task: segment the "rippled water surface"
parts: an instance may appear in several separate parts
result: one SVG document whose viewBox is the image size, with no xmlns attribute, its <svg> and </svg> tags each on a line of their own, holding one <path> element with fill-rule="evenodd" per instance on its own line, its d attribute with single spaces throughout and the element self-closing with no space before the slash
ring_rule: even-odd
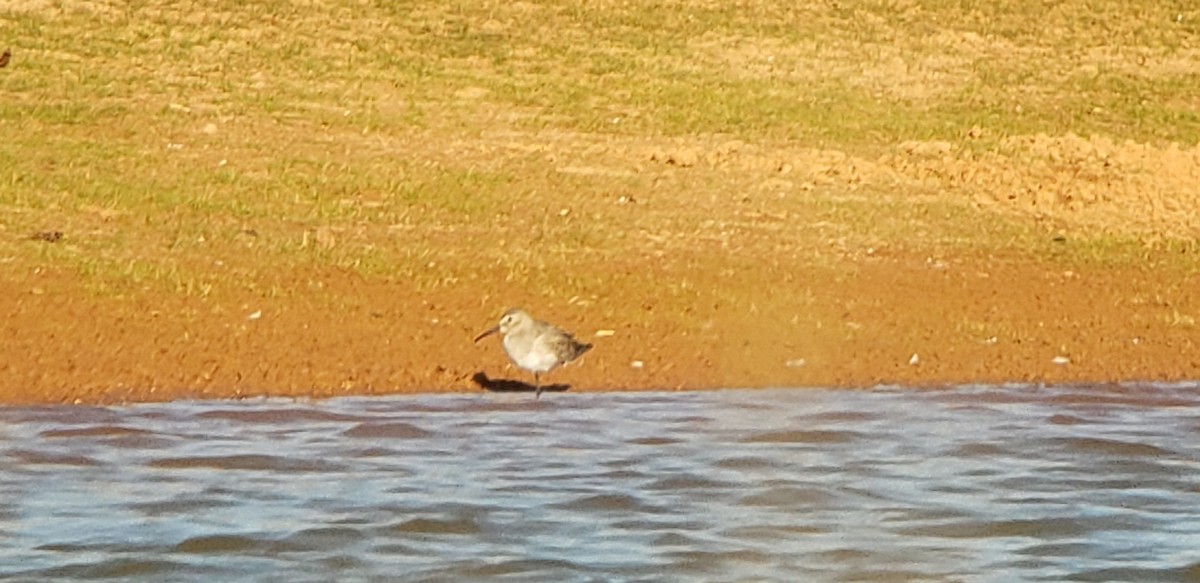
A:
<svg viewBox="0 0 1200 583">
<path fill-rule="evenodd" d="M 1197 386 L 1073 388 L 1008 386 L 927 391 L 884 389 L 865 391 L 786 390 L 624 394 L 474 395 L 343 399 L 327 401 L 185 402 L 105 408 L 0 408 L 0 577 L 34 581 L 87 579 L 316 581 L 393 580 L 645 581 L 1042 580 L 1200 581 L 1200 400 Z"/>
</svg>

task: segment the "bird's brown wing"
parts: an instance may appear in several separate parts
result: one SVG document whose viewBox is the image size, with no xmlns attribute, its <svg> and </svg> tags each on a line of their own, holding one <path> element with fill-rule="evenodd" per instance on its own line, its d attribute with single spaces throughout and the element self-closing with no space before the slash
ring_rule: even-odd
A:
<svg viewBox="0 0 1200 583">
<path fill-rule="evenodd" d="M 565 364 L 574 360 L 592 348 L 591 344 L 578 342 L 570 333 L 556 329 L 555 334 L 551 334 L 548 340 L 554 353 L 559 356 L 561 361 Z"/>
</svg>

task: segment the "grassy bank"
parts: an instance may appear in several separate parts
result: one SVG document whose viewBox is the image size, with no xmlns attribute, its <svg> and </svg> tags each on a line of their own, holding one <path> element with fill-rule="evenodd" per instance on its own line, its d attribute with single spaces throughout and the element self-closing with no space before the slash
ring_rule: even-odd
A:
<svg viewBox="0 0 1200 583">
<path fill-rule="evenodd" d="M 115 2 L 0 3 L 0 30 L 16 57 L 0 77 L 0 195 L 6 233 L 0 251 L 10 264 L 54 266 L 100 279 L 161 284 L 188 293 L 202 288 L 214 255 L 246 266 L 310 264 L 413 278 L 450 236 L 471 261 L 500 261 L 514 251 L 489 241 L 521 237 L 526 262 L 550 252 L 600 254 L 625 238 L 625 216 L 586 207 L 590 199 L 648 198 L 647 166 L 702 167 L 712 196 L 733 198 L 781 173 L 780 200 L 761 203 L 764 212 L 795 213 L 803 224 L 816 208 L 848 235 L 887 244 L 1027 247 L 1043 233 L 1027 234 L 1030 217 L 1002 215 L 998 229 L 975 229 L 996 209 L 972 210 L 979 187 L 968 184 L 950 198 L 925 174 L 898 181 L 889 156 L 928 158 L 930 142 L 938 165 L 947 157 L 969 167 L 978 156 L 1018 157 L 1001 146 L 1014 136 L 1104 136 L 1119 148 L 1127 139 L 1153 149 L 1200 140 L 1200 78 L 1194 68 L 1200 13 L 1186 2 L 1002 2 L 970 9 L 959 3 L 858 2 L 780 7 L 768 2 L 542 3 L 150 2 L 135 9 Z M 695 209 L 695 193 L 667 192 L 666 214 Z M 22 236 L 45 229 L 65 232 L 64 245 L 30 245 Z M 555 202 L 567 190 L 569 203 L 585 207 L 572 218 Z M 735 159 L 739 143 L 757 148 L 757 160 Z M 1126 238 L 1118 223 L 1102 228 L 1105 241 Z M 1105 254 L 1137 253 L 1136 246 L 1104 245 Z M 923 197 L 916 210 L 894 208 L 914 196 Z M 947 217 L 914 222 L 907 212 Z M 1070 229 L 1071 216 L 1054 219 Z"/>
</svg>

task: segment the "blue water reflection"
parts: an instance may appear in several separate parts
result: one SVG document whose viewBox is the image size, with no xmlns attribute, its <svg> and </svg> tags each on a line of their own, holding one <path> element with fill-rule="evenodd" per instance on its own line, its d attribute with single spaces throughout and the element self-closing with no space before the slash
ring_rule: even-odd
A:
<svg viewBox="0 0 1200 583">
<path fill-rule="evenodd" d="M 415 396 L 317 401 L 186 402 L 110 407 L 0 408 L 0 576 L 33 581 L 119 578 L 134 581 L 245 579 L 273 581 L 386 580 L 652 581 L 1063 580 L 1187 581 L 1200 579 L 1199 396 L 1194 385 L 1136 385 L 1051 388 L 1015 385 L 927 390 L 884 388 L 857 391 L 789 390 L 551 395 L 537 402 L 524 395 Z"/>
</svg>

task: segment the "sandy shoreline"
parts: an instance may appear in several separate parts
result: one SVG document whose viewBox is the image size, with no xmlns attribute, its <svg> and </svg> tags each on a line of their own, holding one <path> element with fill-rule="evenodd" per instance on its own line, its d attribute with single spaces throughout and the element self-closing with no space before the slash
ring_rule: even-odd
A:
<svg viewBox="0 0 1200 583">
<path fill-rule="evenodd" d="M 1158 270 L 1049 271 L 1042 267 L 1007 263 L 983 264 L 976 258 L 948 258 L 936 266 L 894 257 L 861 262 L 844 281 L 809 286 L 802 298 L 785 294 L 707 306 L 685 324 L 647 304 L 638 322 L 598 318 L 599 308 L 565 305 L 539 311 L 597 345 L 580 363 L 550 373 L 548 383 L 570 384 L 572 391 L 788 386 L 865 387 L 882 383 L 918 386 L 967 383 L 1032 382 L 1058 383 L 1200 379 L 1191 326 L 1177 320 L 1196 307 L 1190 293 L 1196 279 Z M 151 295 L 96 299 L 73 289 L 72 278 L 42 274 L 17 283 L 0 301 L 0 309 L 10 314 L 0 341 L 0 403 L 109 403 L 270 395 L 304 397 L 425 392 L 482 391 L 472 376 L 530 382 L 529 375 L 510 366 L 497 343 L 472 344 L 471 337 L 490 323 L 501 308 L 480 304 L 473 293 L 405 297 L 402 283 L 329 276 L 325 281 L 346 283 L 357 304 L 336 312 L 324 308 L 322 298 L 305 293 L 274 303 L 243 297 L 195 299 Z M 791 321 L 777 316 L 802 310 L 812 317 Z M 594 336 L 598 330 L 612 330 L 612 336 Z"/>
</svg>

